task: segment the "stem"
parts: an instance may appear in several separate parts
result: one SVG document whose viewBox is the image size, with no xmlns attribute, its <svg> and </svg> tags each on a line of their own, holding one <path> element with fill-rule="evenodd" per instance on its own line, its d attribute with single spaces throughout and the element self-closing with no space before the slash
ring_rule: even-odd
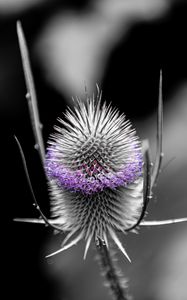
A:
<svg viewBox="0 0 187 300">
<path fill-rule="evenodd" d="M 114 253 L 111 254 L 105 243 L 100 239 L 98 238 L 97 242 L 96 243 L 96 248 L 98 253 L 99 263 L 101 268 L 102 274 L 106 279 L 106 284 L 110 289 L 113 295 L 114 300 L 131 300 L 131 298 L 128 294 L 127 289 L 127 281 L 123 276 L 122 272 L 116 264 L 116 260 L 114 256 Z"/>
</svg>

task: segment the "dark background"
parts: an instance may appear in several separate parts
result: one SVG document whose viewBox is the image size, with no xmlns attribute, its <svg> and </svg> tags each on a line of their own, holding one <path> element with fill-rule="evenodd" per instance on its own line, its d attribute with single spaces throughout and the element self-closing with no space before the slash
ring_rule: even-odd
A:
<svg viewBox="0 0 187 300">
<path fill-rule="evenodd" d="M 86 1 L 60 1 L 56 0 L 46 2 L 40 5 L 21 12 L 17 12 L 6 14 L 0 12 L 0 94 L 1 136 L 1 211 L 3 222 L 1 247 L 4 253 L 1 257 L 3 264 L 2 272 L 5 292 L 5 298 L 58 300 L 85 299 L 109 299 L 107 290 L 103 287 L 98 268 L 94 259 L 94 250 L 91 250 L 86 261 L 82 261 L 84 243 L 82 242 L 67 253 L 62 254 L 50 262 L 46 261 L 45 255 L 59 247 L 62 237 L 58 235 L 53 235 L 51 229 L 38 225 L 15 223 L 11 220 L 16 217 L 39 217 L 32 205 L 33 201 L 26 180 L 19 151 L 14 139 L 14 134 L 18 137 L 24 150 L 36 195 L 45 214 L 49 217 L 49 201 L 46 182 L 38 155 L 33 146 L 34 142 L 26 100 L 24 96 L 26 92 L 16 32 L 16 20 L 21 19 L 29 47 L 37 92 L 41 119 L 44 126 L 44 138 L 46 143 L 48 136 L 51 132 L 56 119 L 64 110 L 67 102 L 66 97 L 46 82 L 39 60 L 34 54 L 33 48 L 36 39 L 50 17 L 60 9 L 70 8 L 78 12 L 85 10 Z M 187 1 L 177 1 L 171 5 L 169 13 L 155 20 L 144 21 L 140 20 L 134 23 L 129 30 L 128 35 L 120 41 L 111 53 L 101 85 L 105 99 L 109 99 L 126 114 L 131 121 L 141 126 L 137 130 L 141 137 L 145 137 L 142 129 L 149 124 L 143 122 L 155 113 L 157 104 L 159 72 L 162 67 L 164 82 L 163 90 L 164 96 L 164 105 L 168 105 L 173 94 L 180 85 L 187 81 L 186 39 L 187 19 Z M 153 294 L 148 287 L 150 280 L 154 281 L 155 272 L 153 262 L 166 236 L 172 236 L 173 230 L 178 234 L 185 225 L 173 225 L 176 229 L 143 229 L 142 234 L 125 237 L 124 241 L 134 261 L 130 266 L 119 253 L 121 265 L 129 278 L 131 289 L 136 299 L 163 300 Z M 157 190 L 157 197 L 168 199 L 160 206 L 152 205 L 150 218 L 170 218 L 170 209 L 173 217 L 187 216 L 187 211 L 185 190 L 186 174 L 185 169 L 180 169 L 173 175 L 163 176 L 163 180 Z M 180 210 L 180 201 L 172 207 L 172 202 L 168 201 L 172 192 L 176 199 L 185 198 Z M 172 189 L 174 182 L 177 186 Z"/>
</svg>

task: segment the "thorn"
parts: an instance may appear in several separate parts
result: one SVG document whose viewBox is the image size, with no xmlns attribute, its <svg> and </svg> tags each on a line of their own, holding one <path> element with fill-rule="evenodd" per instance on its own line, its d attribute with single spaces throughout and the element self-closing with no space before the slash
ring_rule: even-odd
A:
<svg viewBox="0 0 187 300">
<path fill-rule="evenodd" d="M 96 87 L 98 95 L 100 95 L 100 89 L 98 83 L 96 83 Z"/>
<path fill-rule="evenodd" d="M 80 235 L 79 235 L 72 241 L 68 244 L 56 251 L 46 256 L 46 258 L 53 256 L 60 253 L 61 252 L 68 249 L 76 244 L 82 239 L 83 235 L 81 232 Z"/>
<path fill-rule="evenodd" d="M 25 96 L 27 98 L 25 99 L 30 99 L 31 96 L 29 92 L 27 92 Z"/>
<path fill-rule="evenodd" d="M 124 255 L 128 260 L 131 264 L 131 260 L 127 253 L 125 249 L 122 245 L 120 241 L 115 233 L 111 228 L 109 231 L 109 232 L 111 236 L 111 237 L 115 243 Z"/>
<path fill-rule="evenodd" d="M 37 144 L 35 144 L 34 147 L 35 150 L 38 150 L 39 149 L 39 145 Z"/>
<path fill-rule="evenodd" d="M 88 96 L 88 92 L 86 84 L 86 81 L 84 79 L 84 85 L 85 95 Z"/>
<path fill-rule="evenodd" d="M 83 259 L 85 260 L 87 255 L 88 250 L 91 242 L 92 236 L 93 235 L 90 235 L 87 240 L 84 253 Z"/>
</svg>

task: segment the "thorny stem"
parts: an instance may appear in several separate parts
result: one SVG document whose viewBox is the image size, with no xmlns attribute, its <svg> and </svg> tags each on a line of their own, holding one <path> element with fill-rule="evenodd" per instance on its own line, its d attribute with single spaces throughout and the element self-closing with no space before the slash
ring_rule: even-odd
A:
<svg viewBox="0 0 187 300">
<path fill-rule="evenodd" d="M 25 78 L 25 79 L 27 90 L 26 98 L 27 98 L 30 115 L 36 143 L 35 147 L 38 149 L 39 153 L 42 163 L 44 163 L 45 154 L 45 150 L 44 145 L 42 134 L 42 125 L 40 121 L 37 103 L 37 97 L 36 95 L 34 81 L 31 68 L 30 62 L 29 55 L 25 38 L 20 20 L 17 23 L 17 31 L 19 44 L 23 67 Z"/>
<path fill-rule="evenodd" d="M 18 145 L 22 160 L 24 169 L 25 171 L 27 181 L 32 195 L 34 201 L 34 205 L 39 212 L 45 224 L 56 230 L 60 232 L 63 232 L 63 230 L 59 227 L 56 225 L 51 223 L 46 217 L 42 211 L 39 205 L 38 204 L 34 191 L 32 185 L 29 174 L 26 161 L 21 145 L 18 140 L 16 136 L 13 137 L 15 138 L 17 145 Z M 15 220 L 17 221 L 16 218 Z"/>
<path fill-rule="evenodd" d="M 139 225 L 140 225 L 145 215 L 147 207 L 149 202 L 152 197 L 151 184 L 151 176 L 152 166 L 150 157 L 149 144 L 148 140 L 145 140 L 144 143 L 146 149 L 144 153 L 144 179 L 143 198 L 143 204 L 141 213 L 135 224 L 130 227 L 131 228 L 126 229 L 127 232 L 130 231 L 134 229 Z"/>
<path fill-rule="evenodd" d="M 106 245 L 102 240 L 98 239 L 96 242 L 96 248 L 99 256 L 99 260 L 102 273 L 105 277 L 107 282 L 107 285 L 110 289 L 113 295 L 114 299 L 115 300 L 131 300 L 132 298 L 128 295 L 127 288 L 127 280 L 122 276 L 121 272 L 116 264 L 116 262 L 114 259 L 114 254 L 111 255 Z"/>
</svg>

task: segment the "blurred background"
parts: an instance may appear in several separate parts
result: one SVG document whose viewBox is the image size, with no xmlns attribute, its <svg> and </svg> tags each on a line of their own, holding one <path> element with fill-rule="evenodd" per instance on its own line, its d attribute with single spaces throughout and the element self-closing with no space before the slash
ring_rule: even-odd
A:
<svg viewBox="0 0 187 300">
<path fill-rule="evenodd" d="M 94 246 L 89 252 L 86 261 L 83 261 L 84 242 L 80 242 L 77 246 L 46 261 L 45 255 L 58 249 L 64 236 L 60 235 L 53 235 L 52 230 L 44 226 L 16 223 L 11 220 L 16 217 L 38 217 L 26 180 L 19 152 L 13 137 L 15 135 L 19 138 L 25 153 L 35 192 L 45 214 L 49 216 L 49 201 L 46 182 L 38 155 L 33 146 L 34 142 L 25 95 L 26 91 L 16 32 L 16 20 L 21 20 L 28 44 L 37 92 L 41 120 L 44 126 L 43 130 L 45 141 L 53 129 L 57 117 L 61 116 L 67 105 L 72 105 L 72 96 L 81 96 L 84 101 L 86 85 L 89 94 L 95 93 L 97 82 L 103 92 L 103 99 L 118 107 L 132 121 L 141 139 L 149 137 L 154 160 L 156 133 L 156 116 L 158 93 L 159 71 L 163 69 L 164 121 L 164 152 L 163 171 L 160 176 L 158 185 L 154 190 L 154 197 L 148 209 L 147 220 L 160 220 L 187 216 L 187 63 L 186 56 L 187 0 L 83 0 L 0 0 L 0 109 L 1 131 L 1 173 L 2 177 L 1 208 L 3 222 L 2 231 L 2 270 L 5 298 L 60 300 L 104 300 L 111 299 L 101 277 L 95 258 Z M 126 236 L 120 236 L 132 261 L 131 265 L 119 252 L 118 256 L 120 267 L 129 280 L 129 288 L 135 299 L 144 300 L 187 300 L 186 280 L 187 276 L 187 224 L 141 228 L 138 235 L 131 233 Z"/>
</svg>

